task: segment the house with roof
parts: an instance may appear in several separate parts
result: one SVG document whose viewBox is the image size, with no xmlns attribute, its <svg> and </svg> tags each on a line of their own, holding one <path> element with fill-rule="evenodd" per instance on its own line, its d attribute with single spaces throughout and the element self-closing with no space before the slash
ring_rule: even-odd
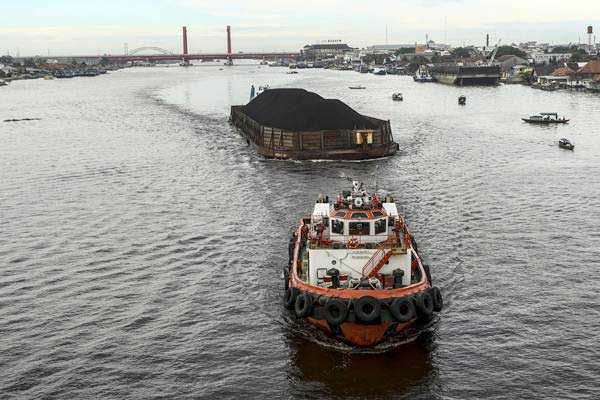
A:
<svg viewBox="0 0 600 400">
<path fill-rule="evenodd" d="M 600 74 L 599 74 L 591 81 L 586 84 L 586 89 L 589 91 L 598 93 L 599 91 L 600 93 Z"/>
<path fill-rule="evenodd" d="M 600 74 L 600 60 L 593 60 L 595 61 L 590 61 L 576 71 L 577 76 L 584 80 L 593 80 L 596 76 Z"/>
<path fill-rule="evenodd" d="M 520 57 L 513 55 L 504 55 L 496 58 L 496 62 L 501 66 L 501 72 L 505 73 L 509 72 L 513 67 L 521 65 L 526 66 L 530 65 L 528 61 Z"/>
</svg>

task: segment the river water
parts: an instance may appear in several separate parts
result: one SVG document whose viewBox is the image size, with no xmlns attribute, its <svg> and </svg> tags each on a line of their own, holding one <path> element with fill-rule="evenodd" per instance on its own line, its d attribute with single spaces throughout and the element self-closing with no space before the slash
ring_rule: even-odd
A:
<svg viewBox="0 0 600 400">
<path fill-rule="evenodd" d="M 0 399 L 293 398 L 374 398 L 515 399 L 596 398 L 599 392 L 600 270 L 600 97 L 584 93 L 544 92 L 518 86 L 464 88 L 414 83 L 410 77 L 364 75 L 353 72 L 306 70 L 288 76 L 285 69 L 249 66 L 126 69 L 94 78 L 14 82 L 0 90 L 0 119 L 41 118 L 37 120 L 0 123 Z M 304 331 L 281 307 L 282 285 L 281 271 L 287 260 L 287 240 L 299 218 L 309 213 L 319 193 L 334 195 L 347 184 L 348 176 L 389 192 L 400 202 L 425 258 L 431 265 L 434 283 L 442 289 L 446 305 L 437 323 L 415 341 L 382 354 L 327 347 L 305 338 Z M 247 102 L 250 84 L 303 88 L 342 100 L 363 114 L 389 120 L 401 150 L 397 157 L 361 163 L 269 161 L 257 156 L 227 121 L 229 106 Z M 543 111 L 556 111 L 573 119 L 568 126 L 539 127 L 521 123 L 520 117 Z M 560 137 L 568 137 L 577 145 L 573 152 L 556 147 Z M 392 92 L 403 92 L 404 102 L 391 102 Z M 467 95 L 467 106 L 457 106 L 458 95 Z M 366 85 L 366 90 L 348 90 L 348 85 Z"/>
</svg>

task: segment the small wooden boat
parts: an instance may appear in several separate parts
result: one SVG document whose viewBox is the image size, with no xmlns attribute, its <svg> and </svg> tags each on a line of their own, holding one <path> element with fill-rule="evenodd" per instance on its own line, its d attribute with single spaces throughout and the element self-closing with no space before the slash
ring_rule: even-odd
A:
<svg viewBox="0 0 600 400">
<path fill-rule="evenodd" d="M 564 117 L 559 118 L 557 113 L 541 113 L 538 115 L 534 115 L 527 118 L 522 118 L 522 120 L 529 123 L 540 124 L 565 124 L 570 121 Z"/>
<path fill-rule="evenodd" d="M 5 81 L 0 79 L 0 86 L 6 86 L 9 84 Z"/>
<path fill-rule="evenodd" d="M 558 145 L 561 148 L 569 150 L 574 150 L 575 145 L 571 143 L 568 139 L 564 138 L 563 138 L 559 140 Z"/>
<path fill-rule="evenodd" d="M 349 89 L 366 89 L 366 87 L 364 86 L 359 85 L 357 86 L 350 86 Z"/>
<path fill-rule="evenodd" d="M 403 95 L 400 93 L 394 93 L 392 96 L 392 100 L 397 101 L 403 101 Z"/>
<path fill-rule="evenodd" d="M 466 103 L 466 96 L 462 95 L 458 98 L 458 104 L 461 105 L 465 105 Z"/>
</svg>

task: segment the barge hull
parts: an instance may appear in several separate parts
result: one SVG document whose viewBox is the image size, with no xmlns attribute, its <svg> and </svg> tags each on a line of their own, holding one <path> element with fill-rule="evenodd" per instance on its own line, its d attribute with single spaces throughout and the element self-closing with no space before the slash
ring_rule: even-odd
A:
<svg viewBox="0 0 600 400">
<path fill-rule="evenodd" d="M 448 65 L 446 66 L 439 66 L 431 68 L 432 75 L 438 82 L 446 84 L 462 86 L 483 85 L 498 85 L 500 81 L 501 75 L 500 66 L 458 66 Z"/>
<path fill-rule="evenodd" d="M 267 158 L 305 160 L 362 160 L 382 158 L 394 155 L 400 147 L 393 139 L 389 122 L 367 117 L 378 124 L 380 128 L 373 130 L 345 130 L 306 132 L 297 132 L 287 131 L 262 125 L 252 119 L 241 110 L 241 106 L 231 106 L 230 123 L 235 126 L 250 145 L 261 155 Z"/>
</svg>

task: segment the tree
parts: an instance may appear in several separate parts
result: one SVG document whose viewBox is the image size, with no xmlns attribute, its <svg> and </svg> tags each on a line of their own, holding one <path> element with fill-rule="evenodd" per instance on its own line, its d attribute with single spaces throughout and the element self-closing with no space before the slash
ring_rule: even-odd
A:
<svg viewBox="0 0 600 400">
<path fill-rule="evenodd" d="M 108 58 L 109 57 L 104 56 L 100 58 L 99 64 L 102 66 L 107 66 L 110 62 Z"/>
<path fill-rule="evenodd" d="M 500 57 L 506 55 L 513 55 L 522 58 L 526 59 L 529 57 L 526 53 L 519 49 L 515 47 L 511 46 L 500 46 L 496 54 L 496 57 Z"/>
<path fill-rule="evenodd" d="M 586 61 L 587 57 L 587 53 L 582 49 L 578 49 L 573 52 L 569 61 L 574 62 L 581 62 Z"/>
<path fill-rule="evenodd" d="M 35 61 L 33 59 L 27 58 L 29 59 L 25 59 L 23 63 L 26 68 L 34 68 L 36 65 Z"/>
<path fill-rule="evenodd" d="M 0 63 L 6 65 L 11 65 L 14 61 L 13 57 L 10 56 L 10 55 L 0 56 Z"/>
<path fill-rule="evenodd" d="M 408 48 L 401 48 L 395 51 L 395 55 L 409 54 L 413 54 L 416 52 L 416 48 L 414 47 L 410 47 Z"/>
<path fill-rule="evenodd" d="M 442 61 L 442 57 L 437 53 L 435 53 L 431 59 L 431 61 L 430 62 L 435 64 L 436 63 L 441 63 Z"/>
<path fill-rule="evenodd" d="M 451 53 L 454 58 L 467 58 L 471 56 L 471 51 L 470 53 L 469 49 L 461 47 L 457 47 L 459 48 L 453 49 Z"/>
</svg>

